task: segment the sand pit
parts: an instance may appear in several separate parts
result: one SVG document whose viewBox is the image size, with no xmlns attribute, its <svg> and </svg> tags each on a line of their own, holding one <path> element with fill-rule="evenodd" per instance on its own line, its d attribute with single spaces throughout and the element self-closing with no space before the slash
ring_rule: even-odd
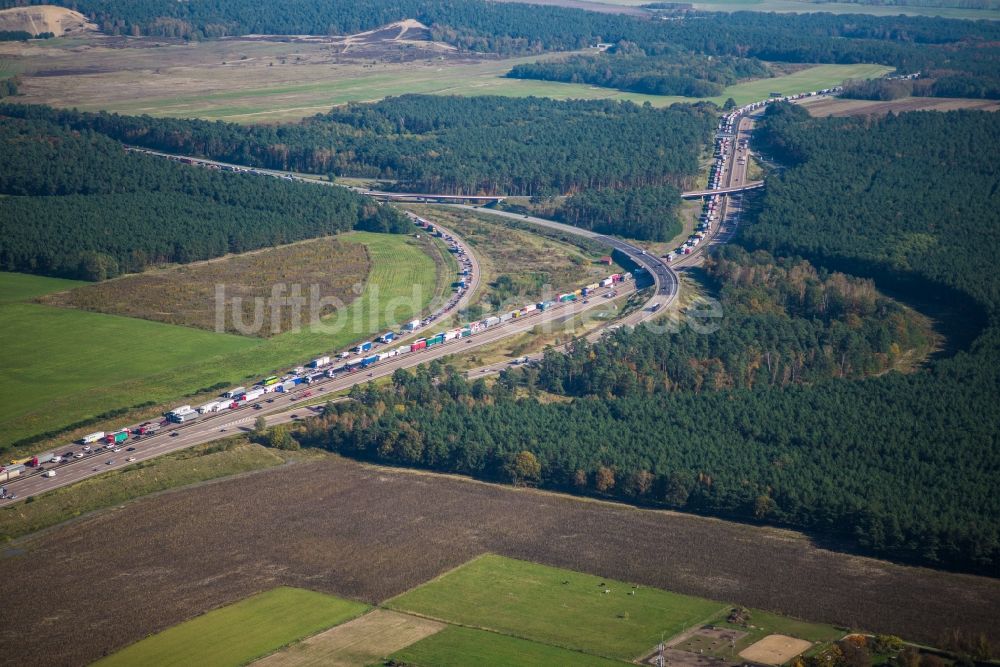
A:
<svg viewBox="0 0 1000 667">
<path fill-rule="evenodd" d="M 778 634 L 772 634 L 758 641 L 740 652 L 740 657 L 753 662 L 768 665 L 780 665 L 788 661 L 811 647 L 811 642 Z"/>
<path fill-rule="evenodd" d="M 39 5 L 37 6 L 12 8 L 0 11 L 0 30 L 9 31 L 24 31 L 35 35 L 43 33 L 52 33 L 56 36 L 61 36 L 68 32 L 77 32 L 97 29 L 83 15 L 75 11 L 50 5 Z"/>
</svg>

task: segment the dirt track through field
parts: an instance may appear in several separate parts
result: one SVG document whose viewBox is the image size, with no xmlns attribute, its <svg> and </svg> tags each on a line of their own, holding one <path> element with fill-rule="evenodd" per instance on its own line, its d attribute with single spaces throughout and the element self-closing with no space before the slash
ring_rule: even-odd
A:
<svg viewBox="0 0 1000 667">
<path fill-rule="evenodd" d="M 0 656 L 15 665 L 80 665 L 200 613 L 283 583 L 371 602 L 386 600 L 485 551 L 798 616 L 934 642 L 946 627 L 959 627 L 1000 640 L 1000 581 L 901 566 L 819 550 L 794 533 L 502 487 L 450 477 L 380 468 L 332 458 L 313 464 L 294 465 L 149 498 L 65 525 L 12 546 L 0 561 Z"/>
</svg>

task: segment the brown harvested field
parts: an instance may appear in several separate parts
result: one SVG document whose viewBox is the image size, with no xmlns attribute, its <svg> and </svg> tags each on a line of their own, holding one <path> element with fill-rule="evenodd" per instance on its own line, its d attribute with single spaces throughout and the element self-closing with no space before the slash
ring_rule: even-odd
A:
<svg viewBox="0 0 1000 667">
<path fill-rule="evenodd" d="M 910 97 L 891 101 L 877 101 L 836 98 L 824 98 L 814 101 L 808 101 L 802 104 L 812 116 L 823 117 L 832 116 L 837 117 L 867 115 L 883 115 L 890 112 L 897 113 L 922 110 L 947 111 L 961 109 L 988 111 L 1000 111 L 1000 101 L 979 99 Z"/>
<path fill-rule="evenodd" d="M 333 238 L 321 238 L 269 249 L 159 270 L 152 270 L 41 297 L 42 303 L 213 330 L 221 324 L 225 332 L 267 337 L 292 330 L 294 308 L 282 307 L 273 312 L 269 307 L 257 307 L 254 299 L 269 299 L 275 286 L 284 286 L 276 296 L 283 298 L 294 296 L 295 285 L 306 303 L 312 303 L 310 295 L 315 286 L 320 297 L 348 306 L 359 294 L 371 267 L 371 262 L 364 244 L 349 243 Z M 224 296 L 223 319 L 217 323 L 217 296 L 220 285 Z M 301 312 L 300 325 L 310 322 L 311 312 L 305 306 Z M 325 316 L 335 312 L 335 307 L 327 306 L 318 314 Z M 272 321 L 272 314 L 280 317 Z"/>
<path fill-rule="evenodd" d="M 897 634 L 917 641 L 936 642 L 944 629 L 957 627 L 1000 640 L 1000 580 L 907 567 L 821 550 L 796 533 L 481 483 L 455 477 L 369 466 L 333 457 L 319 462 L 283 467 L 147 498 L 11 543 L 0 561 L 0 656 L 15 665 L 80 665 L 196 615 L 279 585 L 301 587 L 374 603 L 393 597 L 485 551 L 820 621 Z"/>
<path fill-rule="evenodd" d="M 365 615 L 287 647 L 276 653 L 252 663 L 256 667 L 352 667 L 372 664 L 424 638 L 434 634 L 446 627 L 443 623 L 393 611 L 377 609 Z"/>
<path fill-rule="evenodd" d="M 767 665 L 781 665 L 810 648 L 812 646 L 811 642 L 778 634 L 772 634 L 756 642 L 739 653 L 740 656 L 751 662 Z"/>
</svg>

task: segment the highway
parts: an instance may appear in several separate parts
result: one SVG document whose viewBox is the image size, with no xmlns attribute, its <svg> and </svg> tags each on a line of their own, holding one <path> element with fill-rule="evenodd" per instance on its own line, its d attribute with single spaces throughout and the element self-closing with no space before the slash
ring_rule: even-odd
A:
<svg viewBox="0 0 1000 667">
<path fill-rule="evenodd" d="M 449 204 L 449 206 L 504 217 L 545 227 L 558 231 L 590 239 L 625 253 L 634 262 L 648 271 L 656 286 L 655 292 L 645 305 L 638 317 L 622 323 L 632 325 L 653 316 L 656 311 L 669 305 L 677 298 L 679 291 L 679 282 L 676 274 L 664 260 L 635 245 L 614 237 L 607 236 L 577 227 L 538 217 L 460 204 Z"/>
<path fill-rule="evenodd" d="M 355 385 L 393 375 L 396 370 L 411 367 L 450 355 L 462 353 L 530 330 L 538 326 L 579 315 L 607 302 L 603 295 L 615 290 L 619 297 L 626 297 L 634 291 L 634 283 L 620 283 L 612 287 L 600 290 L 587 300 L 557 304 L 543 312 L 537 310 L 529 314 L 489 328 L 468 338 L 451 340 L 429 349 L 389 358 L 370 367 L 312 383 L 291 394 L 272 393 L 256 402 L 262 408 L 256 409 L 250 406 L 209 414 L 197 421 L 165 427 L 153 435 L 129 439 L 119 453 L 103 447 L 103 442 L 83 458 L 42 467 L 56 471 L 56 478 L 44 478 L 37 472 L 9 481 L 5 485 L 17 498 L 0 500 L 0 506 L 19 501 L 31 495 L 61 487 L 104 472 L 224 437 L 240 430 L 249 430 L 258 416 L 267 416 L 268 425 L 311 414 L 310 408 L 293 408 L 306 399 L 315 400 L 318 396 L 344 391 Z M 82 451 L 79 444 L 69 444 L 54 450 L 57 454 Z M 476 371 L 470 371 L 469 376 L 476 377 Z"/>
<path fill-rule="evenodd" d="M 250 431 L 256 418 L 264 415 L 269 426 L 313 415 L 322 408 L 294 407 L 306 399 L 314 400 L 324 392 L 332 395 L 358 384 L 388 376 L 396 371 L 446 356 L 465 352 L 532 329 L 546 322 L 571 318 L 604 303 L 606 295 L 613 291 L 622 299 L 636 290 L 633 281 L 600 290 L 589 299 L 555 305 L 546 311 L 536 311 L 485 330 L 468 338 L 451 340 L 433 348 L 389 358 L 365 369 L 314 382 L 291 394 L 270 394 L 258 403 L 259 409 L 249 406 L 208 415 L 194 422 L 166 427 L 155 434 L 129 440 L 119 452 L 101 448 L 91 451 L 85 457 L 47 466 L 58 473 L 52 478 L 43 477 L 38 470 L 5 484 L 17 497 L 0 499 L 1 506 L 111 470 L 224 437 L 239 431 Z M 615 326 L 634 326 L 653 317 L 676 300 L 679 294 L 679 281 L 675 270 L 662 259 L 626 241 L 546 219 L 460 204 L 448 205 L 506 217 L 594 240 L 624 253 L 634 262 L 648 271 L 655 284 L 654 292 L 642 308 L 615 322 Z M 724 185 L 712 193 L 722 195 L 721 222 L 711 230 L 706 242 L 689 255 L 679 258 L 673 266 L 690 266 L 700 262 L 706 247 L 729 241 L 739 220 L 741 197 L 723 194 L 746 186 L 746 170 L 749 160 L 748 142 L 754 121 L 747 112 L 739 116 L 736 135 L 731 143 L 723 173 Z M 461 248 L 471 273 L 470 284 L 465 291 L 423 320 L 414 335 L 431 327 L 436 320 L 467 305 L 479 287 L 481 276 L 478 260 L 462 241 L 460 235 L 434 222 L 435 226 Z M 467 375 L 474 377 L 496 373 L 512 363 L 507 361 L 471 370 Z M 81 451 L 78 444 L 56 449 L 57 454 Z M 273 172 L 272 174 L 313 183 L 329 183 Z M 592 341 L 605 331 L 603 327 L 586 336 Z M 168 154 L 143 151 L 176 159 Z M 198 161 L 223 166 L 214 161 Z"/>
</svg>

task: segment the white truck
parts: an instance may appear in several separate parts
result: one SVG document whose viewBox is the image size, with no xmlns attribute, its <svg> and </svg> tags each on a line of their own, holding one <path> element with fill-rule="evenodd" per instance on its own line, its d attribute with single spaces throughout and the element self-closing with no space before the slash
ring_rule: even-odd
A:
<svg viewBox="0 0 1000 667">
<path fill-rule="evenodd" d="M 229 390 L 222 395 L 225 398 L 236 398 L 241 395 L 246 391 L 245 387 L 240 386 Z"/>
<path fill-rule="evenodd" d="M 102 431 L 92 433 L 85 436 L 81 439 L 81 444 L 88 444 L 100 441 L 105 437 L 106 433 Z"/>
<path fill-rule="evenodd" d="M 328 365 L 332 362 L 329 356 L 323 356 L 315 359 L 310 362 L 309 366 L 313 368 L 320 368 Z"/>
</svg>

